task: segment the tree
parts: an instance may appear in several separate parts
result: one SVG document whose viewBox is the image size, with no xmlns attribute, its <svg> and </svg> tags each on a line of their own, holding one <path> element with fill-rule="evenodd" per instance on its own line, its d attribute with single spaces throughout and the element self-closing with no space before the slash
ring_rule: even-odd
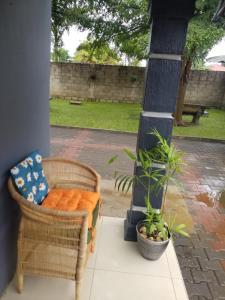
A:
<svg viewBox="0 0 225 300">
<path fill-rule="evenodd" d="M 80 24 L 80 28 L 90 29 L 90 36 L 96 43 L 105 41 L 114 43 L 118 49 L 129 57 L 141 59 L 146 58 L 147 54 L 149 30 L 149 19 L 147 10 L 148 4 L 148 0 L 123 0 L 119 1 L 113 0 L 87 0 L 90 6 Z M 200 64 L 204 59 L 210 49 L 224 36 L 225 30 L 223 27 L 212 23 L 212 18 L 217 8 L 218 0 L 197 0 L 194 16 L 189 25 L 185 50 L 183 56 L 181 70 L 180 86 L 177 101 L 177 107 L 175 116 L 178 125 L 182 124 L 182 115 L 184 99 L 188 78 L 192 65 Z"/>
<path fill-rule="evenodd" d="M 148 0 L 76 0 L 53 0 L 52 7 L 53 11 L 52 18 L 52 30 L 54 38 L 54 50 L 57 58 L 57 50 L 61 45 L 62 33 L 73 24 L 77 24 L 81 30 L 89 30 L 90 32 L 88 39 L 94 41 L 95 45 L 100 45 L 105 43 L 114 45 L 116 49 L 127 56 L 131 61 L 140 60 L 148 56 L 149 25 Z M 182 116 L 183 106 L 186 88 L 191 67 L 203 61 L 208 52 L 224 35 L 225 31 L 224 27 L 212 23 L 212 18 L 217 8 L 218 0 L 197 0 L 195 12 L 194 16 L 189 25 L 185 50 L 183 56 L 181 70 L 180 86 L 177 101 L 177 107 L 175 116 L 177 124 L 183 125 Z"/>
<path fill-rule="evenodd" d="M 68 52 L 69 51 L 63 48 L 58 48 L 57 50 L 57 61 L 55 55 L 56 53 L 54 52 L 51 53 L 51 59 L 52 61 L 63 62 L 68 62 L 70 60 L 70 56 Z"/>
<path fill-rule="evenodd" d="M 85 7 L 83 7 L 82 3 L 84 2 L 81 0 L 52 0 L 52 4 L 51 27 L 52 36 L 53 50 L 53 60 L 57 62 L 58 60 L 59 62 L 60 54 L 60 50 L 63 46 L 62 37 L 64 32 L 69 29 L 72 25 L 79 24 L 82 17 L 85 12 Z"/>
<path fill-rule="evenodd" d="M 74 61 L 90 63 L 109 64 L 117 64 L 120 62 L 120 58 L 118 54 L 115 49 L 110 48 L 110 47 L 106 42 L 99 44 L 96 45 L 93 41 L 85 41 L 79 45 L 75 53 L 74 57 Z"/>
<path fill-rule="evenodd" d="M 208 53 L 211 49 L 217 42 L 223 38 L 225 31 L 223 27 L 215 24 L 211 22 L 213 15 L 217 6 L 217 0 L 198 0 L 196 3 L 196 8 L 194 16 L 189 24 L 187 37 L 185 49 L 184 54 L 182 58 L 181 71 L 179 90 L 178 93 L 176 110 L 175 117 L 176 125 L 181 126 L 185 124 L 182 120 L 182 115 L 184 103 L 185 94 L 190 72 L 192 64 L 194 67 L 204 63 L 203 62 Z"/>
<path fill-rule="evenodd" d="M 107 42 L 109 45 L 111 40 L 117 49 L 118 49 L 128 57 L 130 61 L 134 62 L 141 59 L 146 56 L 146 47 L 148 38 L 147 34 L 149 29 L 149 24 L 147 11 L 148 5 L 148 0 L 123 0 L 121 1 L 113 0 L 52 0 L 52 15 L 51 22 L 54 59 L 56 62 L 58 58 L 58 49 L 63 46 L 62 37 L 63 33 L 73 25 L 77 25 L 80 30 L 84 30 L 86 29 L 90 31 L 89 39 L 99 43 Z"/>
<path fill-rule="evenodd" d="M 140 60 L 147 57 L 147 49 L 149 37 L 148 35 L 150 24 L 149 25 L 148 4 L 149 0 L 120 0 L 122 1 L 114 0 L 87 0 L 83 2 L 83 9 L 85 12 L 79 22 L 79 27 L 81 30 L 85 29 L 89 30 L 90 33 L 88 38 L 95 41 L 96 45 L 98 43 L 106 42 L 109 44 L 114 44 L 116 48 L 128 57 L 131 61 Z"/>
<path fill-rule="evenodd" d="M 118 50 L 125 54 L 131 59 L 136 59 L 140 60 L 147 57 L 147 52 L 149 36 L 149 15 L 148 10 L 149 0 L 61 0 L 52 0 L 52 24 L 53 42 L 57 49 L 62 46 L 62 35 L 64 31 L 69 29 L 71 25 L 77 25 L 80 30 L 89 30 L 90 33 L 88 39 L 100 44 L 106 42 L 109 44 L 113 43 Z M 211 43 L 208 43 L 208 39 L 212 33 L 214 37 L 219 32 L 219 38 L 217 35 L 216 40 L 220 39 L 223 29 L 216 30 L 216 34 L 212 31 L 218 26 L 212 25 L 211 20 L 217 6 L 218 0 L 197 0 L 195 15 L 189 26 L 188 36 L 196 38 L 201 31 L 205 29 L 207 35 L 196 44 L 198 47 L 194 47 L 196 50 L 196 57 L 199 57 L 199 48 L 202 40 L 204 42 L 207 50 L 211 47 Z M 187 49 L 193 48 L 193 38 L 187 38 Z M 206 52 L 201 49 L 200 53 Z"/>
</svg>

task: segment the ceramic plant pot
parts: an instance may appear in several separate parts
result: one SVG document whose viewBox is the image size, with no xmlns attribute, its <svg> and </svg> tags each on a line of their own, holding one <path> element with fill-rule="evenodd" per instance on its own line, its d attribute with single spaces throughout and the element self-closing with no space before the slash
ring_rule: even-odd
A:
<svg viewBox="0 0 225 300">
<path fill-rule="evenodd" d="M 168 240 L 164 241 L 154 241 L 147 239 L 146 239 L 140 234 L 139 229 L 143 226 L 144 222 L 143 221 L 139 221 L 136 227 L 137 235 L 137 243 L 139 251 L 143 257 L 149 260 L 156 260 L 160 258 L 166 249 L 168 245 L 171 238 L 171 236 Z"/>
</svg>

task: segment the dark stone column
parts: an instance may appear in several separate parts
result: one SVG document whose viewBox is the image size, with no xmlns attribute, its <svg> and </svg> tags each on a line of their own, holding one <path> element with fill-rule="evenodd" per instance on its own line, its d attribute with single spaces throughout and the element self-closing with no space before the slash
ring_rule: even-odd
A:
<svg viewBox="0 0 225 300">
<path fill-rule="evenodd" d="M 0 39 L 1 43 L 0 50 L 0 162 L 0 295 L 14 274 L 15 269 L 17 248 L 16 244 L 18 221 L 18 208 L 15 202 L 11 199 L 7 190 L 7 181 L 9 174 L 8 170 L 31 151 L 36 149 L 41 151 L 44 156 L 48 155 L 49 151 L 49 74 L 50 32 L 51 0 L 0 0 Z"/>
<path fill-rule="evenodd" d="M 143 111 L 140 117 L 139 129 L 137 145 L 137 149 L 150 149 L 156 145 L 156 141 L 153 136 L 148 134 L 154 128 L 158 130 L 162 136 L 170 142 L 173 125 L 173 119 L 172 114 L 175 110 L 177 93 L 178 92 L 181 61 L 181 57 L 185 44 L 188 22 L 192 15 L 193 15 L 195 0 L 152 0 L 150 11 L 152 21 L 151 28 L 151 37 L 150 52 L 146 74 L 145 89 L 143 105 Z M 136 184 L 133 188 L 133 192 L 131 208 L 127 213 L 127 217 L 124 224 L 124 234 L 125 240 L 136 240 L 136 225 L 138 221 L 143 219 L 145 207 L 144 199 L 145 191 L 140 184 Z M 156 208 L 160 209 L 162 202 L 162 198 L 163 190 L 156 196 L 151 196 L 152 205 Z M 134 173 L 138 175 L 139 167 L 135 166 Z M 154 166 L 157 168 L 160 166 Z"/>
</svg>

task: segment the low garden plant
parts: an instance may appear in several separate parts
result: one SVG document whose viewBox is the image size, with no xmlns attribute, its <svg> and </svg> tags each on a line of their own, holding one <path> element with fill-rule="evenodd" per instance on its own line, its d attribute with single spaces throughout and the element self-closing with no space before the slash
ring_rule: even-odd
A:
<svg viewBox="0 0 225 300">
<path fill-rule="evenodd" d="M 185 230 L 186 224 L 176 224 L 176 216 L 170 212 L 167 222 L 164 217 L 166 205 L 167 194 L 169 182 L 173 181 L 177 184 L 176 175 L 182 171 L 182 166 L 183 162 L 182 157 L 182 153 L 175 148 L 173 144 L 169 145 L 169 143 L 160 135 L 158 131 L 154 130 L 150 133 L 157 139 L 157 144 L 153 149 L 147 150 L 139 150 L 137 155 L 128 149 L 124 149 L 124 153 L 136 164 L 140 167 L 141 171 L 139 175 L 127 175 L 115 173 L 115 188 L 123 192 L 127 193 L 133 184 L 141 184 L 145 191 L 145 203 L 146 207 L 145 218 L 137 227 L 139 234 L 145 239 L 157 242 L 168 241 L 173 233 L 177 233 L 187 237 L 189 236 Z M 152 203 L 152 197 L 161 191 L 163 189 L 163 196 L 161 210 L 153 208 Z M 118 158 L 115 156 L 110 159 L 109 163 L 112 163 Z"/>
</svg>

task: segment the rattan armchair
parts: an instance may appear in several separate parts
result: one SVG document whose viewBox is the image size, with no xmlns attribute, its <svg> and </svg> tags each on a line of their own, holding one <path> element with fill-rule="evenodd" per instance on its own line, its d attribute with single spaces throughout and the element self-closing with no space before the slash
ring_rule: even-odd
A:
<svg viewBox="0 0 225 300">
<path fill-rule="evenodd" d="M 88 228 L 87 215 L 86 211 L 67 212 L 44 208 L 38 205 L 33 204 L 22 197 L 15 188 L 10 177 L 8 182 L 9 190 L 12 196 L 19 204 L 21 211 L 21 218 L 18 239 L 17 280 L 17 286 L 18 292 L 21 292 L 23 287 L 23 278 L 24 274 L 33 274 L 47 276 L 52 276 L 74 280 L 75 282 L 75 299 L 79 300 L 81 284 L 84 269 L 89 251 L 87 251 L 87 232 Z M 43 159 L 43 167 L 50 188 L 81 188 L 86 190 L 99 192 L 99 175 L 91 168 L 78 162 L 57 158 Z"/>
</svg>

